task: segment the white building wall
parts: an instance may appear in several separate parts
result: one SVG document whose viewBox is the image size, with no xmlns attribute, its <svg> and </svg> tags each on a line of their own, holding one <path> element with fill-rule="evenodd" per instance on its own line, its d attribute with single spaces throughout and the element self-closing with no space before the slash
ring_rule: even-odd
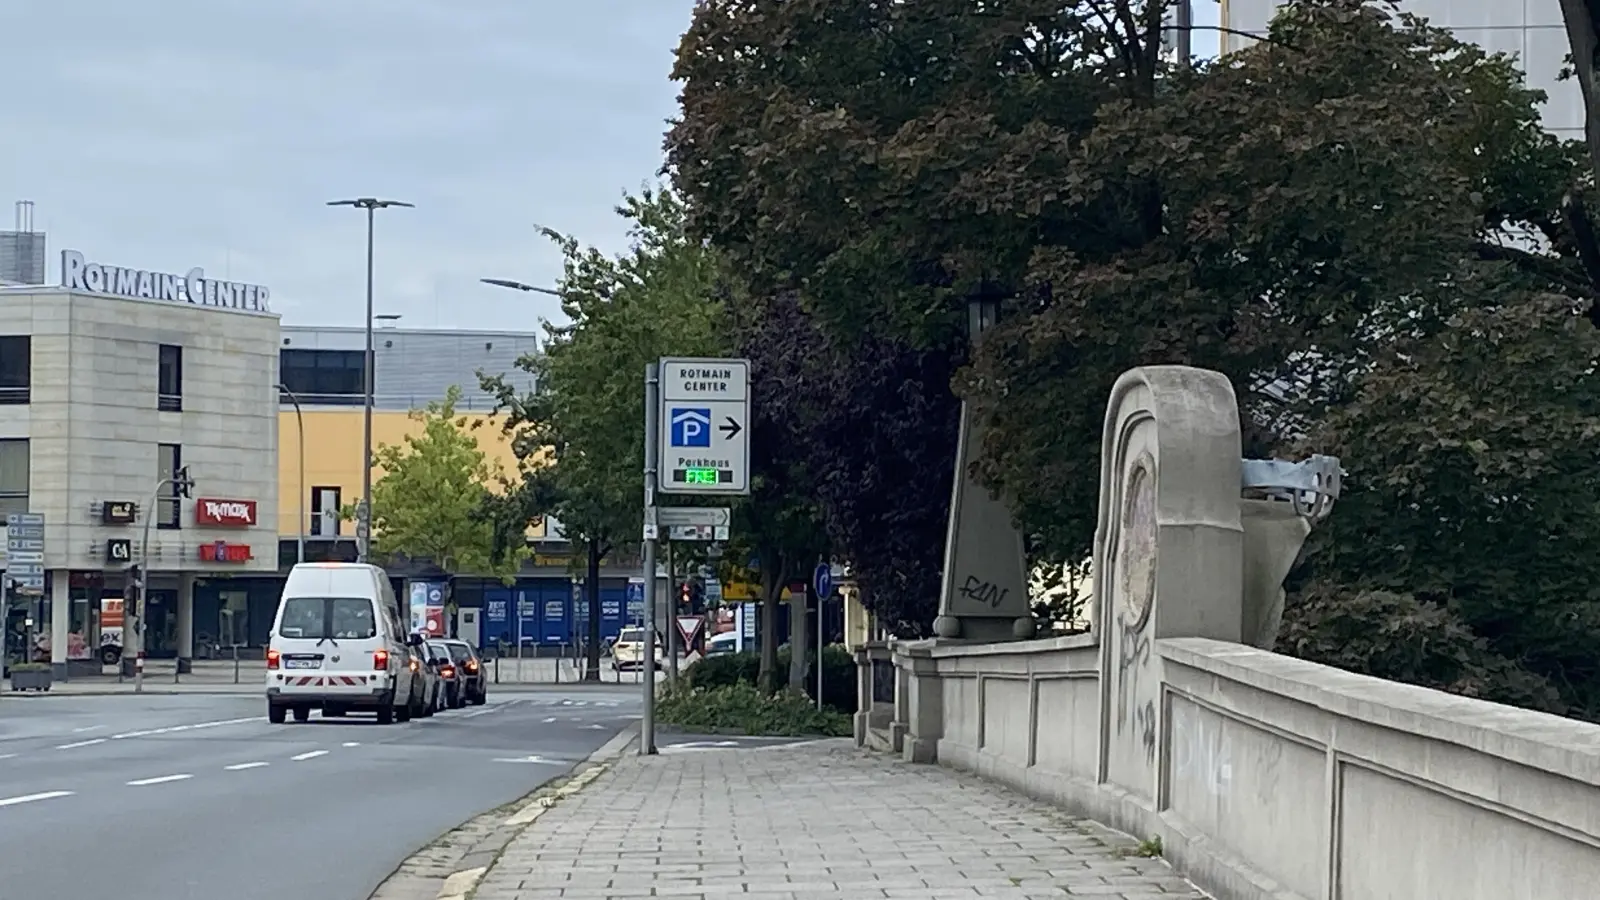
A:
<svg viewBox="0 0 1600 900">
<path fill-rule="evenodd" d="M 149 558 L 152 572 L 242 573 L 276 570 L 278 316 L 168 302 L 69 293 L 59 288 L 34 288 L 32 292 L 0 291 L 0 334 L 31 334 L 31 404 L 0 408 L 0 437 L 30 438 L 30 511 L 46 516 L 46 567 L 52 570 L 119 571 L 123 566 L 105 561 L 107 539 L 130 538 L 137 558 L 145 517 L 156 513 L 150 499 L 158 476 L 158 444 L 175 442 L 196 483 L 195 497 L 257 502 L 257 526 L 249 528 L 197 526 L 193 500 L 181 501 L 178 529 L 150 528 Z M 182 412 L 157 410 L 159 350 L 161 343 L 182 346 Z M 202 562 L 198 546 L 219 541 L 250 545 L 253 559 L 247 563 Z M 99 506 L 105 501 L 136 501 L 141 521 L 133 525 L 102 525 Z"/>
</svg>

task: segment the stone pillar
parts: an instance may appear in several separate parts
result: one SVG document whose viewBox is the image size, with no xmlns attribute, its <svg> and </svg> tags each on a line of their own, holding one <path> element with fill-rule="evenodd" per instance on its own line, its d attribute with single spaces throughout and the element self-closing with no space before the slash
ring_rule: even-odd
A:
<svg viewBox="0 0 1600 900">
<path fill-rule="evenodd" d="M 937 761 L 938 743 L 943 734 L 943 687 L 937 668 L 937 661 L 932 655 L 933 642 L 919 642 L 911 645 L 896 645 L 896 664 L 901 674 L 898 687 L 905 697 L 897 705 L 905 711 L 904 732 L 898 749 L 906 762 L 933 763 Z"/>
<path fill-rule="evenodd" d="M 1178 365 L 1132 369 L 1117 380 L 1108 403 L 1103 436 L 1099 510 L 1093 561 L 1096 630 L 1101 641 L 1100 781 L 1121 788 L 1130 804 L 1153 812 L 1162 734 L 1161 662 L 1153 642 L 1165 637 L 1203 637 L 1239 643 L 1243 635 L 1243 527 L 1241 523 L 1241 443 L 1236 399 L 1227 377 L 1215 372 Z M 1116 827 L 1137 827 L 1138 819 L 1130 818 Z"/>
<path fill-rule="evenodd" d="M 191 672 L 194 653 L 194 596 L 196 577 L 193 573 L 181 573 L 179 579 L 176 603 L 177 671 L 181 674 Z"/>
<path fill-rule="evenodd" d="M 984 431 L 970 406 L 963 402 L 943 569 L 944 575 L 934 632 L 940 637 L 992 642 L 1032 637 L 1034 629 L 1028 590 L 1028 577 L 1023 539 L 1005 502 L 975 481 L 970 472 L 971 464 L 981 452 Z"/>
<path fill-rule="evenodd" d="M 49 583 L 50 615 L 50 658 L 53 680 L 66 680 L 68 676 L 68 657 L 71 611 L 69 571 L 57 570 L 50 573 Z"/>
</svg>

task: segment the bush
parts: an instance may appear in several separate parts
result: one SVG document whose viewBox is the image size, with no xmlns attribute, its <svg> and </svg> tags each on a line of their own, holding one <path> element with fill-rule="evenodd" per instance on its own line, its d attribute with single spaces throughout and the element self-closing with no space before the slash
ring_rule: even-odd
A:
<svg viewBox="0 0 1600 900">
<path fill-rule="evenodd" d="M 759 652 L 747 652 L 706 656 L 687 671 L 685 681 L 689 687 L 709 690 L 741 684 L 756 686 L 759 669 Z M 824 705 L 842 714 L 851 715 L 857 711 L 857 674 L 853 654 L 842 645 L 835 644 L 825 647 L 822 655 Z M 786 682 L 791 658 L 790 648 L 784 647 L 779 650 L 778 664 L 781 680 Z M 815 666 L 809 668 L 804 691 L 815 701 Z"/>
<path fill-rule="evenodd" d="M 751 684 L 740 682 L 715 688 L 698 688 L 685 684 L 668 688 L 658 700 L 655 714 L 659 721 L 688 729 L 700 729 L 715 732 L 784 736 L 845 736 L 852 733 L 852 723 L 848 716 L 828 708 L 817 709 L 813 700 L 800 693 L 786 690 L 768 697 Z"/>
<path fill-rule="evenodd" d="M 8 669 L 12 672 L 30 673 L 31 672 L 44 672 L 52 670 L 52 666 L 46 663 L 32 662 L 25 662 L 11 665 Z"/>
</svg>

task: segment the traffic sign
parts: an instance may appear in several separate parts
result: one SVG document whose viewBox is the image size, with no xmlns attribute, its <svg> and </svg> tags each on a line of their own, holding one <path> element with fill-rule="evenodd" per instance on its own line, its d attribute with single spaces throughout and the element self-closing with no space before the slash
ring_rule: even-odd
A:
<svg viewBox="0 0 1600 900">
<path fill-rule="evenodd" d="M 16 584 L 18 594 L 43 594 L 45 586 L 44 568 L 44 532 L 45 518 L 42 514 L 22 513 L 14 513 L 6 515 L 7 535 L 7 574 Z"/>
<path fill-rule="evenodd" d="M 686 651 L 694 647 L 696 637 L 704 624 L 704 619 L 700 616 L 677 616 L 676 621 L 677 627 L 682 639 L 682 646 Z"/>
<path fill-rule="evenodd" d="M 747 359 L 661 358 L 659 365 L 660 391 L 658 489 L 663 494 L 742 495 L 749 494 L 751 400 Z M 658 524 L 669 529 L 675 524 L 726 526 L 727 522 L 673 522 L 663 517 Z"/>
<path fill-rule="evenodd" d="M 820 564 L 815 568 L 813 586 L 819 599 L 825 600 L 831 595 L 832 587 L 831 565 L 825 562 Z"/>
<path fill-rule="evenodd" d="M 656 522 L 663 526 L 691 525 L 715 527 L 727 527 L 731 519 L 731 509 L 727 507 L 657 507 L 656 512 Z"/>
</svg>

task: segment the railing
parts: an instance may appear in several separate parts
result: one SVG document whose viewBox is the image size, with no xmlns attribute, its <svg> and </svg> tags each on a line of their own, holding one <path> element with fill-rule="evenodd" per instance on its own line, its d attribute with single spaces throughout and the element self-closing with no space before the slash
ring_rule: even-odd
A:
<svg viewBox="0 0 1600 900">
<path fill-rule="evenodd" d="M 19 387 L 0 387 L 0 405 L 25 405 L 31 402 L 31 389 L 27 386 Z"/>
<path fill-rule="evenodd" d="M 374 395 L 374 407 L 379 409 L 398 410 L 425 409 L 429 404 L 443 399 L 443 391 L 436 395 L 426 394 L 381 393 Z M 365 397 L 361 394 L 295 392 L 303 406 L 362 407 Z M 479 392 L 464 392 L 455 405 L 456 412 L 494 413 L 497 405 L 493 398 Z M 280 391 L 280 404 L 291 405 L 288 396 Z"/>
<path fill-rule="evenodd" d="M 158 411 L 177 412 L 182 411 L 182 394 L 177 394 L 162 393 L 158 395 Z"/>
</svg>

